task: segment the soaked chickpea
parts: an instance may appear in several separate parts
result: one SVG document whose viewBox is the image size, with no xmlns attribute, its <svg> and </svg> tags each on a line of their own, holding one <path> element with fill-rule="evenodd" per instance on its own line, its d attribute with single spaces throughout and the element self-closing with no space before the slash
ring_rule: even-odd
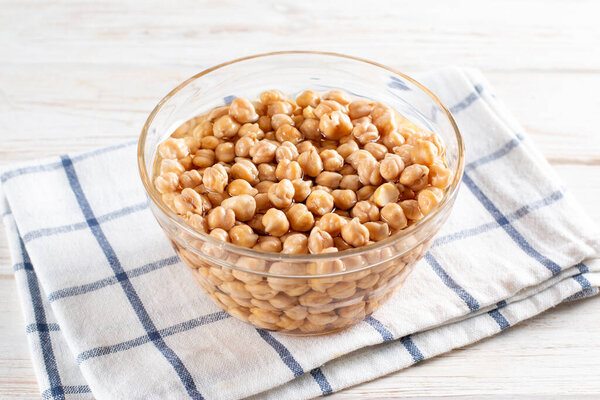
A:
<svg viewBox="0 0 600 400">
<path fill-rule="evenodd" d="M 340 182 L 339 187 L 343 189 L 350 190 L 354 192 L 358 191 L 361 186 L 361 184 L 360 179 L 358 175 L 345 175 Z"/>
<path fill-rule="evenodd" d="M 320 94 L 312 90 L 306 90 L 299 95 L 296 100 L 297 105 L 303 108 L 310 107 L 314 108 L 319 104 L 320 100 Z"/>
<path fill-rule="evenodd" d="M 333 213 L 328 213 L 321 217 L 318 222 L 317 226 L 328 233 L 333 237 L 338 236 L 340 233 L 342 227 L 347 221 L 343 218 L 337 214 Z"/>
<path fill-rule="evenodd" d="M 237 122 L 229 115 L 224 115 L 216 120 L 213 125 L 213 135 L 217 138 L 230 138 L 236 135 L 241 125 Z"/>
<path fill-rule="evenodd" d="M 335 189 L 331 194 L 334 199 L 334 204 L 336 209 L 343 210 L 347 210 L 351 208 L 356 204 L 357 200 L 356 194 L 353 190 L 343 189 Z"/>
<path fill-rule="evenodd" d="M 423 215 L 429 214 L 441 201 L 443 197 L 443 191 L 439 188 L 433 186 L 422 190 L 418 192 L 417 199 L 419 209 Z"/>
<path fill-rule="evenodd" d="M 330 139 L 339 139 L 342 137 L 350 134 L 353 128 L 352 124 L 348 115 L 340 111 L 333 111 L 328 113 L 321 117 L 319 124 L 319 129 L 323 134 L 326 137 Z"/>
<path fill-rule="evenodd" d="M 311 192 L 313 183 L 311 180 L 295 179 L 291 181 L 294 187 L 294 198 L 293 198 L 295 202 L 304 202 Z"/>
<path fill-rule="evenodd" d="M 392 229 L 397 230 L 405 228 L 407 225 L 407 218 L 402 207 L 397 203 L 391 203 L 386 205 L 381 209 L 380 214 L 381 220 L 387 223 Z"/>
<path fill-rule="evenodd" d="M 334 172 L 327 171 L 323 171 L 316 177 L 315 182 L 318 185 L 325 186 L 329 188 L 334 189 L 338 188 L 343 177 L 341 174 Z"/>
<path fill-rule="evenodd" d="M 258 168 L 258 177 L 260 181 L 256 186 L 257 186 L 264 182 L 274 182 L 278 180 L 276 174 L 276 164 L 264 163 L 258 165 L 257 170 Z"/>
<path fill-rule="evenodd" d="M 168 172 L 161 175 L 155 178 L 154 183 L 155 187 L 160 193 L 164 193 L 175 192 L 179 185 L 179 177 L 176 173 L 172 172 Z"/>
<path fill-rule="evenodd" d="M 395 154 L 387 153 L 384 158 L 380 163 L 380 173 L 383 178 L 388 181 L 396 181 L 399 179 L 400 175 L 404 169 L 404 163 L 401 157 Z"/>
<path fill-rule="evenodd" d="M 382 240 L 386 238 L 390 235 L 390 231 L 388 223 L 383 222 L 368 222 L 363 225 L 369 230 L 369 239 L 373 241 L 378 241 Z"/>
<path fill-rule="evenodd" d="M 186 171 L 179 176 L 179 185 L 183 188 L 194 188 L 202 183 L 202 175 L 196 170 L 190 170 Z"/>
<path fill-rule="evenodd" d="M 277 131 L 281 126 L 286 125 L 290 125 L 294 126 L 295 124 L 293 118 L 286 114 L 276 114 L 271 117 L 271 126 L 272 130 Z"/>
<path fill-rule="evenodd" d="M 375 141 L 380 137 L 377 127 L 368 120 L 354 126 L 352 130 L 352 134 L 357 141 L 363 145 Z"/>
<path fill-rule="evenodd" d="M 331 171 L 335 172 L 340 170 L 344 164 L 344 159 L 336 150 L 332 149 L 326 149 L 321 152 L 320 155 L 323 165 L 324 171 Z"/>
<path fill-rule="evenodd" d="M 262 140 L 250 147 L 249 154 L 252 158 L 254 164 L 268 163 L 274 160 L 276 151 L 278 146 L 267 140 Z"/>
<path fill-rule="evenodd" d="M 243 195 L 234 196 L 224 200 L 221 202 L 221 206 L 225 208 L 231 209 L 235 214 L 236 219 L 239 221 L 247 221 L 251 219 L 254 215 L 256 210 L 256 202 L 254 197 L 250 195 L 246 194 L 241 194 Z"/>
<path fill-rule="evenodd" d="M 298 143 L 302 140 L 303 136 L 301 132 L 298 129 L 291 125 L 286 124 L 279 127 L 276 131 L 275 136 L 278 141 L 282 143 L 287 141 L 293 143 Z"/>
<path fill-rule="evenodd" d="M 311 231 L 308 240 L 308 249 L 311 254 L 317 254 L 322 253 L 324 249 L 329 248 L 333 246 L 333 239 L 330 234 L 318 227 L 314 227 Z"/>
<path fill-rule="evenodd" d="M 270 201 L 276 208 L 282 209 L 290 206 L 293 200 L 294 194 L 294 187 L 292 183 L 289 179 L 284 179 L 279 182 L 273 185 L 269 188 L 268 195 Z"/>
<path fill-rule="evenodd" d="M 356 205 L 352 208 L 351 212 L 351 216 L 358 219 L 362 223 L 379 220 L 379 216 L 380 212 L 376 204 L 370 201 L 363 200 L 356 203 Z"/>
<path fill-rule="evenodd" d="M 296 233 L 288 236 L 283 243 L 282 253 L 289 254 L 308 254 L 308 239 L 306 235 L 300 233 Z"/>
<path fill-rule="evenodd" d="M 275 172 L 277 180 L 282 180 L 284 179 L 293 180 L 291 181 L 301 179 L 303 175 L 303 171 L 300 165 L 297 161 L 291 161 L 287 159 L 283 159 L 283 160 L 279 162 L 276 168 Z"/>
<path fill-rule="evenodd" d="M 206 219 L 209 229 L 213 230 L 219 228 L 228 231 L 234 226 L 236 220 L 236 216 L 233 210 L 220 206 L 219 206 L 212 209 L 209 213 Z"/>
<path fill-rule="evenodd" d="M 292 230 L 299 232 L 305 232 L 311 230 L 314 224 L 314 216 L 312 212 L 308 210 L 307 206 L 301 203 L 297 203 L 292 206 L 288 209 L 286 214 L 291 226 Z"/>
<path fill-rule="evenodd" d="M 345 242 L 355 247 L 357 247 L 365 245 L 369 239 L 369 230 L 363 225 L 361 223 L 359 219 L 355 217 L 341 228 L 341 235 Z"/>
<path fill-rule="evenodd" d="M 275 155 L 277 163 L 285 160 L 296 161 L 298 157 L 299 153 L 298 149 L 296 147 L 293 143 L 288 141 L 284 141 L 277 149 Z"/>
<path fill-rule="evenodd" d="M 298 157 L 298 162 L 302 169 L 305 175 L 312 177 L 317 177 L 323 170 L 323 164 L 319 154 L 314 147 L 309 150 L 301 153 Z"/>
<path fill-rule="evenodd" d="M 390 203 L 396 203 L 398 200 L 400 194 L 398 188 L 393 184 L 388 182 L 388 183 L 383 184 L 376 189 L 373 195 L 373 201 L 377 206 L 382 207 Z"/>
<path fill-rule="evenodd" d="M 242 123 L 248 123 L 258 121 L 259 115 L 257 114 L 253 104 L 249 100 L 242 98 L 237 98 L 232 101 L 228 111 L 230 116 L 234 118 L 237 122 Z"/>
<path fill-rule="evenodd" d="M 219 193 L 223 193 L 229 179 L 228 174 L 224 167 L 220 164 L 215 164 L 215 165 L 204 170 L 202 181 L 207 190 Z"/>
<path fill-rule="evenodd" d="M 334 206 L 334 199 L 332 195 L 323 190 L 313 190 L 306 200 L 306 205 L 309 210 L 316 215 L 322 216 L 332 211 Z"/>
<path fill-rule="evenodd" d="M 192 160 L 192 163 L 197 167 L 202 168 L 209 167 L 215 164 L 215 151 L 208 149 L 202 149 L 198 150 Z"/>
<path fill-rule="evenodd" d="M 428 179 L 429 170 L 426 166 L 418 164 L 410 165 L 403 170 L 400 176 L 399 182 L 404 185 L 417 190 L 427 185 Z"/>
<path fill-rule="evenodd" d="M 265 231 L 270 235 L 279 237 L 286 233 L 289 229 L 290 224 L 284 212 L 274 208 L 270 208 L 265 214 L 262 218 L 262 223 L 265 227 Z"/>
<path fill-rule="evenodd" d="M 240 179 L 234 179 L 227 187 L 227 193 L 231 196 L 236 196 L 244 194 L 248 194 L 253 196 L 257 194 L 258 190 L 252 187 L 246 180 Z"/>
<path fill-rule="evenodd" d="M 257 243 L 258 239 L 258 235 L 254 233 L 254 232 L 250 226 L 244 224 L 240 224 L 233 227 L 228 232 L 230 239 L 232 243 L 243 247 L 252 248 Z"/>
<path fill-rule="evenodd" d="M 242 158 L 236 158 L 236 162 L 231 168 L 231 174 L 232 178 L 237 179 L 242 179 L 247 181 L 251 184 L 254 184 L 258 183 L 258 170 L 255 164 L 250 160 Z"/>
<path fill-rule="evenodd" d="M 215 149 L 215 155 L 217 160 L 228 163 L 233 161 L 236 155 L 235 152 L 235 145 L 230 142 L 225 142 L 217 145 Z"/>
<path fill-rule="evenodd" d="M 321 134 L 319 130 L 319 119 L 306 118 L 299 127 L 300 131 L 304 136 L 307 139 L 313 140 L 317 140 L 321 139 Z"/>
</svg>

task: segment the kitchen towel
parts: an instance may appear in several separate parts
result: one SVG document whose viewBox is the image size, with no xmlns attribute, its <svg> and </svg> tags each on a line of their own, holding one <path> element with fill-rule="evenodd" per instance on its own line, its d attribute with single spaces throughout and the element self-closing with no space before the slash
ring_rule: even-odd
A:
<svg viewBox="0 0 600 400">
<path fill-rule="evenodd" d="M 64 156 L 9 168 L 1 173 L 3 220 L 7 228 L 16 280 L 26 320 L 26 332 L 43 399 L 233 399 L 251 396 L 269 399 L 302 399 L 327 394 L 410 366 L 423 360 L 495 334 L 560 303 L 597 294 L 600 283 L 600 243 L 598 231 L 498 99 L 478 71 L 450 68 L 421 76 L 421 81 L 450 106 L 466 143 L 467 162 L 463 182 L 453 212 L 424 259 L 420 261 L 402 288 L 379 310 L 359 324 L 340 333 L 316 337 L 293 337 L 256 329 L 226 315 L 204 295 L 178 258 L 149 210 L 137 171 L 135 141 L 81 154 Z M 393 92 L 407 89 L 391 78 L 387 89 Z"/>
</svg>

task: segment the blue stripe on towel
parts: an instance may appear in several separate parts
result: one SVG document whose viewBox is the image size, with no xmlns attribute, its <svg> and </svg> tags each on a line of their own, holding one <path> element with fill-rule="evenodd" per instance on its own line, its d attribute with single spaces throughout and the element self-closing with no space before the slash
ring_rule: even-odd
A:
<svg viewBox="0 0 600 400">
<path fill-rule="evenodd" d="M 471 179 L 469 175 L 465 172 L 462 180 L 489 213 L 493 216 L 496 221 L 506 232 L 513 241 L 528 255 L 536 260 L 548 269 L 553 275 L 557 275 L 561 270 L 560 266 L 541 254 L 531 246 L 525 238 L 521 235 L 496 206 L 489 197 L 486 196 L 478 185 Z"/>
<path fill-rule="evenodd" d="M 480 306 L 476 299 L 471 295 L 463 288 L 454 281 L 447 273 L 431 253 L 432 252 L 427 252 L 425 258 L 430 266 L 434 271 L 441 279 L 444 284 L 449 288 L 455 292 L 466 304 L 469 308 L 471 312 L 478 310 Z"/>
<path fill-rule="evenodd" d="M 384 342 L 390 341 L 394 339 L 393 334 L 379 321 L 372 316 L 369 316 L 364 319 L 365 323 L 366 322 L 374 328 L 382 337 Z"/>
<path fill-rule="evenodd" d="M 501 330 L 504 330 L 510 327 L 510 324 L 498 309 L 495 309 L 488 312 L 488 313 L 498 324 Z"/>
<path fill-rule="evenodd" d="M 50 387 L 50 398 L 60 400 L 65 400 L 65 395 L 55 357 L 49 328 L 37 330 L 45 369 L 48 379 Z M 40 288 L 34 271 L 23 241 L 19 235 L 19 243 L 26 279 L 31 298 L 35 322 L 36 326 L 48 326 Z"/>
<path fill-rule="evenodd" d="M 321 369 L 322 368 L 316 368 L 312 370 L 311 369 L 310 373 L 319 386 L 323 395 L 328 395 L 332 393 L 332 389 L 330 384 L 323 373 Z"/>
<path fill-rule="evenodd" d="M 423 360 L 424 358 L 423 354 L 421 352 L 411 339 L 410 335 L 409 335 L 400 339 L 401 342 L 406 349 L 410 354 L 412 357 L 414 362 L 417 363 Z"/>
<path fill-rule="evenodd" d="M 165 342 L 158 332 L 150 316 L 144 306 L 143 303 L 122 267 L 119 259 L 100 226 L 83 191 L 72 161 L 68 156 L 62 156 L 61 160 L 70 185 L 90 229 L 96 239 L 116 277 L 119 281 L 127 298 L 141 323 L 155 347 L 160 351 L 176 372 L 190 397 L 194 399 L 204 399 L 199 392 L 191 375 L 179 357 Z"/>
<path fill-rule="evenodd" d="M 304 374 L 304 370 L 300 365 L 295 359 L 291 353 L 284 345 L 268 332 L 262 329 L 256 328 L 256 330 L 262 339 L 272 347 L 277 353 L 283 362 L 293 373 L 294 377 L 298 377 Z"/>
</svg>

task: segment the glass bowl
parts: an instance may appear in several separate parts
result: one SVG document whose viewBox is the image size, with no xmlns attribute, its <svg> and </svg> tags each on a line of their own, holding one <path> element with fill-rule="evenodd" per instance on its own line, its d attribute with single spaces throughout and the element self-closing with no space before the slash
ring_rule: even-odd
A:
<svg viewBox="0 0 600 400">
<path fill-rule="evenodd" d="M 464 149 L 462 139 L 452 115 L 434 94 L 410 77 L 382 65 L 354 57 L 330 53 L 306 52 L 277 52 L 246 57 L 210 68 L 188 79 L 173 90 L 156 106 L 145 123 L 138 143 L 138 162 L 141 178 L 149 199 L 150 208 L 181 259 L 189 268 L 191 275 L 211 298 L 230 315 L 263 329 L 298 335 L 311 335 L 335 332 L 355 324 L 371 314 L 404 282 L 418 260 L 424 256 L 434 236 L 445 222 L 454 203 L 464 168 Z M 342 88 L 351 94 L 387 103 L 405 117 L 423 128 L 438 134 L 445 143 L 447 158 L 453 177 L 441 203 L 421 220 L 389 238 L 369 245 L 332 254 L 297 255 L 263 252 L 227 243 L 195 230 L 166 206 L 152 183 L 153 167 L 158 144 L 184 122 L 217 106 L 230 102 L 233 97 L 240 96 L 255 99 L 263 90 L 278 89 L 293 97 L 305 89 L 325 91 L 331 88 Z M 330 273 L 333 266 L 343 266 L 344 272 Z"/>
</svg>

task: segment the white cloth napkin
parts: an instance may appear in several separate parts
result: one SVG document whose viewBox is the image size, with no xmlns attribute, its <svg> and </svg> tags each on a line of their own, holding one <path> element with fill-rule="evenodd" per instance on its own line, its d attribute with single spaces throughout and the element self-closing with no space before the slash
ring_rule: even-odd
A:
<svg viewBox="0 0 600 400">
<path fill-rule="evenodd" d="M 3 216 L 8 232 L 17 284 L 27 323 L 26 331 L 42 395 L 46 399 L 234 399 L 253 395 L 260 398 L 307 398 L 329 393 L 412 365 L 418 362 L 497 333 L 562 302 L 597 294 L 600 283 L 599 233 L 499 101 L 481 75 L 475 71 L 448 69 L 421 77 L 422 81 L 450 107 L 466 140 L 468 162 L 463 183 L 451 217 L 430 250 L 400 290 L 374 315 L 344 332 L 325 336 L 301 338 L 262 331 L 229 317 L 205 296 L 177 257 L 148 209 L 136 166 L 136 147 L 132 142 L 87 153 L 39 161 L 6 170 L 0 175 L 5 198 Z M 390 80 L 389 90 L 404 90 L 397 82 Z"/>
</svg>

